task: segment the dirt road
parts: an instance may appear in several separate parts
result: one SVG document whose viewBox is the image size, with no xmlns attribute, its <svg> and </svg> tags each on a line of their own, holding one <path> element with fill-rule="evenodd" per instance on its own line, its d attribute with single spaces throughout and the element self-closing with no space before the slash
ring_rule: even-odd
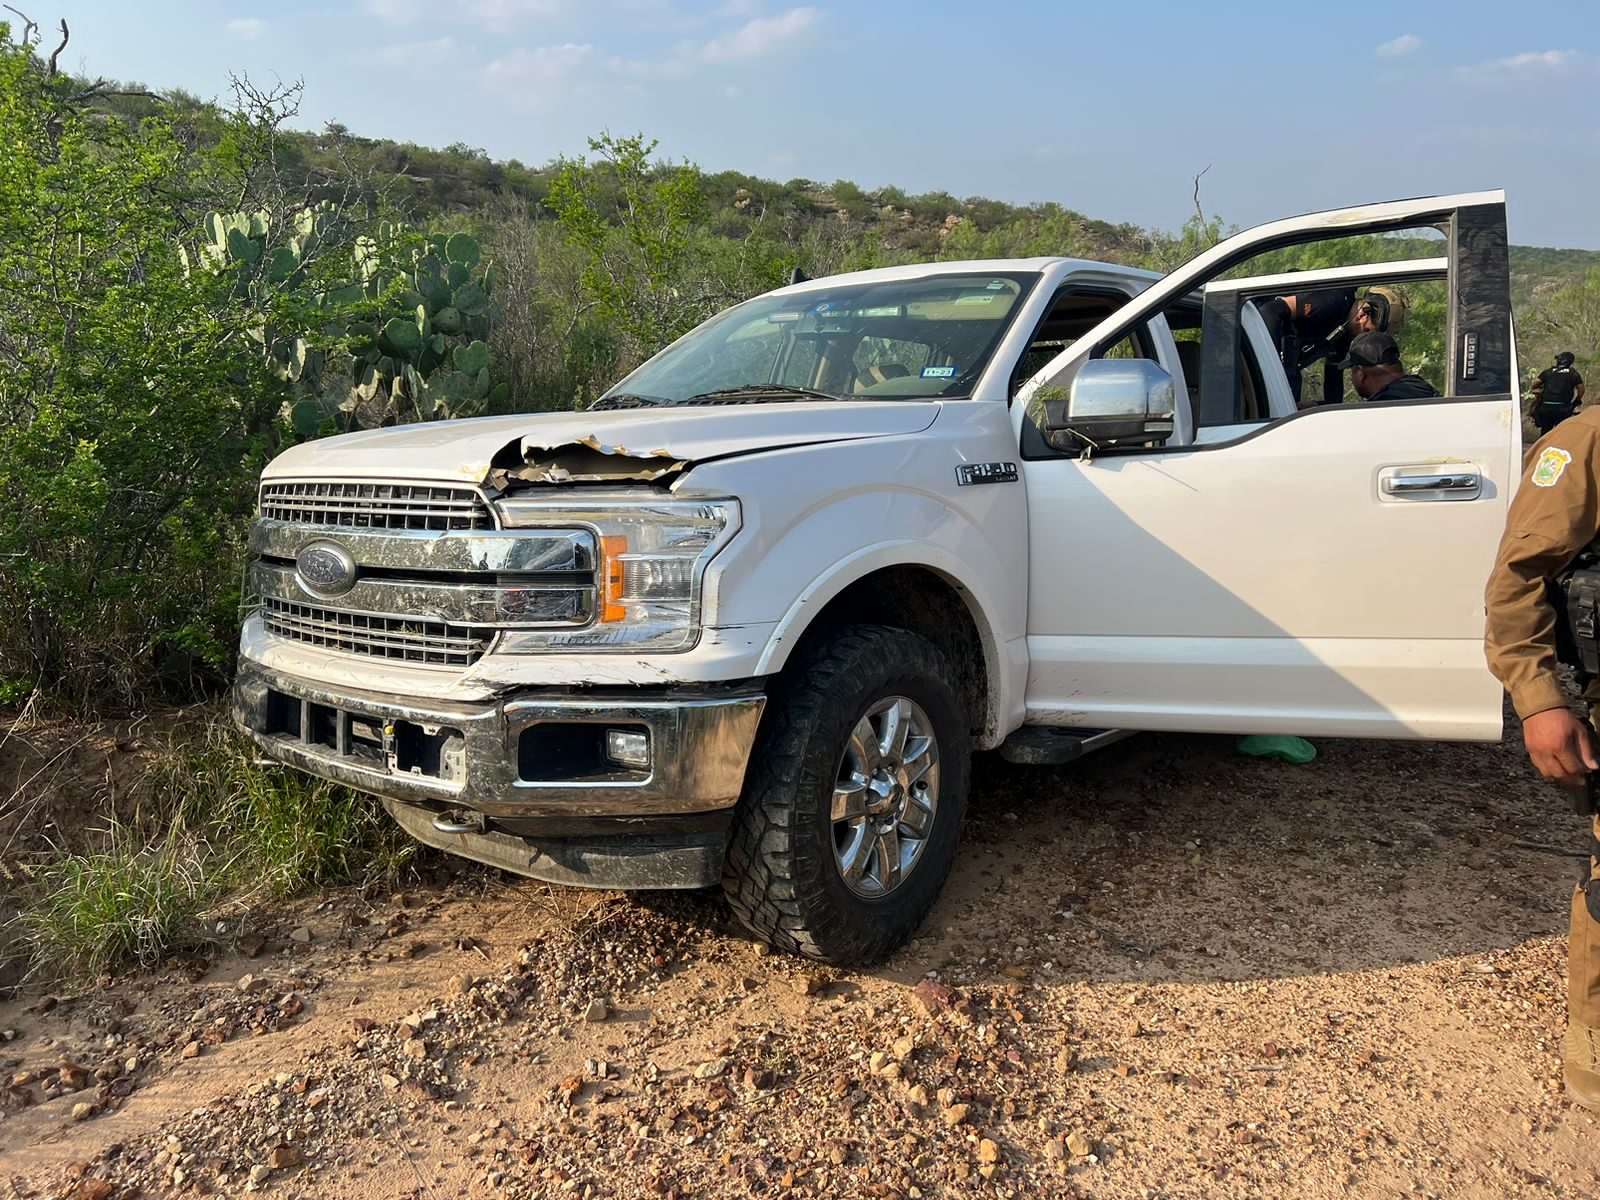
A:
<svg viewBox="0 0 1600 1200">
<path fill-rule="evenodd" d="M 922 936 L 878 970 L 845 973 L 770 954 L 734 930 L 719 899 L 704 895 L 636 897 L 564 891 L 468 871 L 433 889 L 370 899 L 342 892 L 230 935 L 240 947 L 203 966 L 121 979 L 42 1011 L 36 997 L 0 1009 L 0 1141 L 0 1196 L 263 1193 L 298 1197 L 1083 1196 L 1107 1197 L 1594 1196 L 1600 1189 L 1596 1119 L 1562 1099 L 1556 1053 L 1562 1016 L 1567 863 L 1511 849 L 1517 838 L 1581 845 L 1580 822 L 1528 774 L 1516 747 L 1327 742 L 1306 768 L 1239 758 L 1229 739 L 1146 735 L 1058 771 L 979 760 L 964 854 Z"/>
</svg>

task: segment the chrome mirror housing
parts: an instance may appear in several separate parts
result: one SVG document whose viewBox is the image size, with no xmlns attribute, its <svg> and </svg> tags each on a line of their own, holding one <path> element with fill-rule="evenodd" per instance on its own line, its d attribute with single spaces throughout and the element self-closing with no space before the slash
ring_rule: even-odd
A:
<svg viewBox="0 0 1600 1200">
<path fill-rule="evenodd" d="M 1175 385 L 1171 375 L 1150 359 L 1092 359 L 1081 364 L 1065 398 L 1041 396 L 1044 428 L 1051 433 L 1071 434 L 1092 447 L 1132 441 L 1162 443 L 1174 433 Z"/>
</svg>

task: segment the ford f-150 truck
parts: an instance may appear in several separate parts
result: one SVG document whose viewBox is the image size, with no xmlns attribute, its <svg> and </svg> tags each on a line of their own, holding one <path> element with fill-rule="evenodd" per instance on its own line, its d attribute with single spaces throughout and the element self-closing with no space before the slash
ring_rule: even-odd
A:
<svg viewBox="0 0 1600 1200">
<path fill-rule="evenodd" d="M 607 888 L 723 887 L 742 922 L 778 947 L 841 963 L 879 958 L 909 937 L 934 901 L 957 852 L 974 749 L 1055 762 L 1137 729 L 1494 740 L 1502 699 L 1481 658 L 1482 587 L 1520 461 L 1503 195 L 1482 193 L 1381 204 L 1282 220 L 1227 239 L 1169 277 L 1067 258 L 931 263 L 801 282 L 732 307 L 658 353 L 586 411 L 442 422 L 348 434 L 292 447 L 265 470 L 252 537 L 254 608 L 243 629 L 235 717 L 272 759 L 372 793 L 421 841 L 536 879 Z M 1379 283 L 1437 290 L 1442 329 L 1438 400 L 1301 406 L 1255 302 L 1287 293 Z M 1252 259 L 1330 240 L 1412 254 L 1311 271 L 1250 274 Z"/>
</svg>

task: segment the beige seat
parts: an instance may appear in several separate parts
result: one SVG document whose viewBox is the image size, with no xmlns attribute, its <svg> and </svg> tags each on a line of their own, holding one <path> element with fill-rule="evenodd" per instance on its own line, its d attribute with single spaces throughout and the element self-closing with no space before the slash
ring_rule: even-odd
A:
<svg viewBox="0 0 1600 1200">
<path fill-rule="evenodd" d="M 909 369 L 902 364 L 895 362 L 872 363 L 858 373 L 855 389 L 857 393 L 865 392 L 874 385 L 888 382 L 893 379 L 904 378 L 910 374 Z"/>
</svg>

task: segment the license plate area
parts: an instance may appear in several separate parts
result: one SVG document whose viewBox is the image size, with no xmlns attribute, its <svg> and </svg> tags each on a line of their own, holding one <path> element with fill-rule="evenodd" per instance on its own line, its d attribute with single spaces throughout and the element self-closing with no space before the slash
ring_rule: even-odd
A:
<svg viewBox="0 0 1600 1200">
<path fill-rule="evenodd" d="M 385 718 L 310 701 L 282 691 L 268 690 L 263 734 L 298 743 L 302 750 L 327 760 L 344 762 L 369 770 L 454 784 L 464 783 L 466 772 L 466 744 L 462 730 L 445 725 Z"/>
</svg>

